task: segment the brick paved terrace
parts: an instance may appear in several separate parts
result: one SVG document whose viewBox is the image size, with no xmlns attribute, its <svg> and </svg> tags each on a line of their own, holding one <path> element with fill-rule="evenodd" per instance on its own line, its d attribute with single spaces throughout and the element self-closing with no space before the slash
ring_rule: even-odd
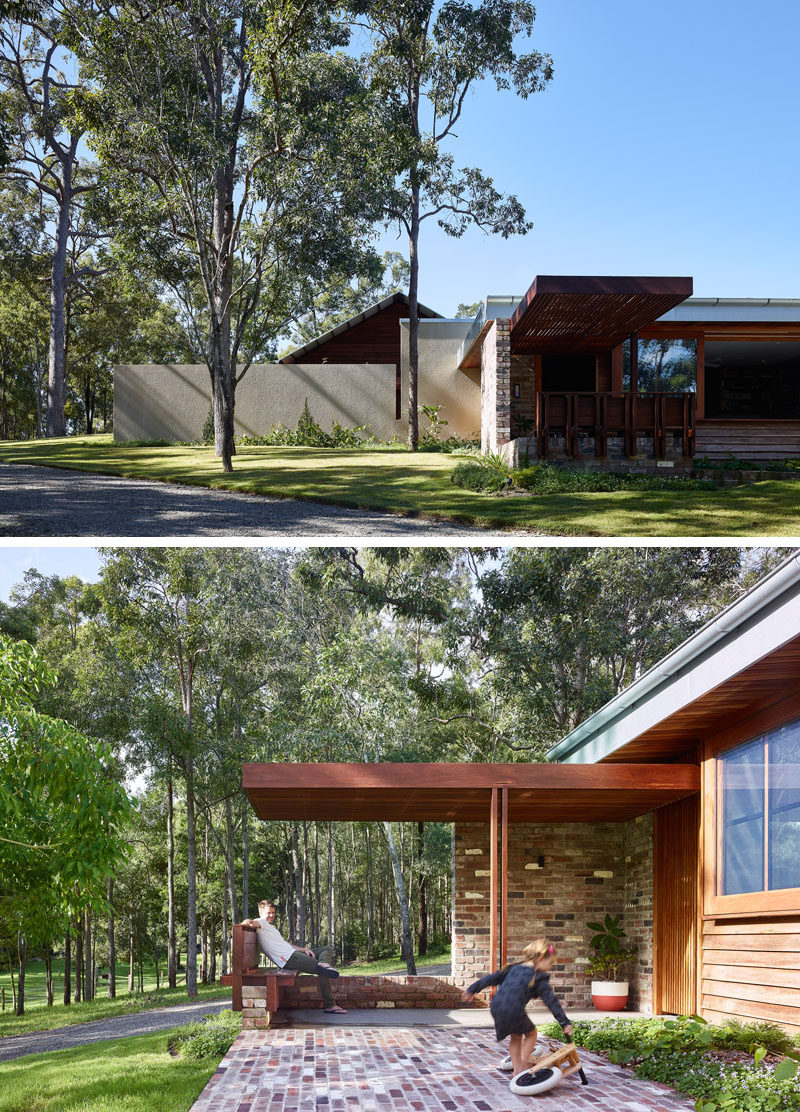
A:
<svg viewBox="0 0 800 1112">
<path fill-rule="evenodd" d="M 589 1085 L 583 1088 L 576 1076 L 567 1079 L 549 1093 L 538 1097 L 517 1097 L 508 1091 L 509 1076 L 496 1069 L 507 1047 L 496 1043 L 492 1029 L 480 1028 L 327 1025 L 243 1031 L 192 1108 L 192 1112 L 366 1112 L 464 1110 L 468 1112 L 513 1112 L 526 1106 L 544 1112 L 688 1112 L 694 1105 L 665 1086 L 635 1079 L 629 1072 L 585 1051 L 581 1055 Z"/>
</svg>

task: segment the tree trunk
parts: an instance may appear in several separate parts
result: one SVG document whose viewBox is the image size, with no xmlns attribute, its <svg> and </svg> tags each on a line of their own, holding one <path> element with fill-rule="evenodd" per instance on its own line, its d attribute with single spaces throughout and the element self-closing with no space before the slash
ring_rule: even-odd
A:
<svg viewBox="0 0 800 1112">
<path fill-rule="evenodd" d="M 133 906 L 129 905 L 129 959 L 128 990 L 129 994 L 133 994 L 135 986 L 135 940 L 134 925 Z"/>
<path fill-rule="evenodd" d="M 410 225 L 409 250 L 410 275 L 409 280 L 409 367 L 408 390 L 408 446 L 411 451 L 417 451 L 419 435 L 418 406 L 419 342 L 418 284 L 419 276 L 419 257 L 418 253 L 420 226 L 420 191 L 418 185 L 412 185 L 412 204 Z"/>
<path fill-rule="evenodd" d="M 208 983 L 208 940 L 207 917 L 203 916 L 201 920 L 201 983 L 204 985 Z"/>
<path fill-rule="evenodd" d="M 175 921 L 174 874 L 174 857 L 175 853 L 174 834 L 174 803 L 173 784 L 171 772 L 172 762 L 172 757 L 170 753 L 170 773 L 168 777 L 167 837 L 168 841 L 167 876 L 168 920 L 168 984 L 169 988 L 176 988 L 177 982 L 176 936 Z"/>
<path fill-rule="evenodd" d="M 107 896 L 109 904 L 109 911 L 107 928 L 108 932 L 108 995 L 109 999 L 114 999 L 116 995 L 116 958 L 115 935 L 115 922 L 113 902 L 114 890 L 114 882 L 112 878 L 108 882 Z"/>
<path fill-rule="evenodd" d="M 235 839 L 231 796 L 226 796 L 225 801 L 226 847 L 226 876 L 228 896 L 230 903 L 231 924 L 238 923 L 241 919 L 238 913 L 235 889 Z"/>
<path fill-rule="evenodd" d="M 21 931 L 17 933 L 18 979 L 15 1014 L 21 1017 L 24 1013 L 24 1002 L 25 980 L 26 961 L 27 953 L 26 936 Z"/>
<path fill-rule="evenodd" d="M 320 944 L 322 929 L 322 913 L 319 859 L 319 824 L 315 822 L 314 827 L 314 873 L 315 913 L 314 936 L 316 944 Z"/>
<path fill-rule="evenodd" d="M 212 983 L 216 982 L 216 920 L 212 917 L 210 925 L 210 979 Z"/>
<path fill-rule="evenodd" d="M 241 827 L 242 833 L 242 918 L 249 918 L 249 843 L 248 820 L 248 806 L 245 802 L 242 809 Z"/>
<path fill-rule="evenodd" d="M 94 985 L 92 951 L 92 930 L 91 911 L 87 906 L 84 913 L 84 948 L 85 952 L 84 965 L 84 1000 L 92 1000 Z"/>
<path fill-rule="evenodd" d="M 412 934 L 411 933 L 409 907 L 404 880 L 400 864 L 391 823 L 384 821 L 383 826 L 392 863 L 396 893 L 401 917 L 401 953 L 409 975 L 416 975 Z"/>
<path fill-rule="evenodd" d="M 215 454 L 222 459 L 223 472 L 232 472 L 232 457 L 235 453 L 234 436 L 235 373 L 231 357 L 231 322 L 230 301 L 233 284 L 233 263 L 232 238 L 234 218 L 233 190 L 234 186 L 234 167 L 230 164 L 217 169 L 215 185 L 213 229 L 215 252 L 213 303 L 211 307 L 211 331 L 212 383 L 215 433 Z"/>
<path fill-rule="evenodd" d="M 55 232 L 55 245 L 51 268 L 50 299 L 50 323 L 46 428 L 48 437 L 64 436 L 66 432 L 66 423 L 64 410 L 66 393 L 66 336 L 65 321 L 66 265 L 72 201 L 72 158 L 66 157 L 61 160 L 62 170 L 62 190 L 58 202 Z"/>
<path fill-rule="evenodd" d="M 187 945 L 186 978 L 187 993 L 190 998 L 197 997 L 197 893 L 196 870 L 196 839 L 194 789 L 194 772 L 191 756 L 187 756 L 185 765 L 186 787 L 187 857 Z"/>
<path fill-rule="evenodd" d="M 335 867 L 332 823 L 328 821 L 328 828 L 327 832 L 328 836 L 328 945 L 332 952 L 334 951 L 335 941 L 335 926 L 334 866 Z"/>
<path fill-rule="evenodd" d="M 64 948 L 64 979 L 63 1002 L 65 1006 L 69 1006 L 71 1002 L 71 934 L 68 928 L 65 933 Z"/>
<path fill-rule="evenodd" d="M 375 907 L 373 881 L 373 872 L 371 838 L 371 828 L 368 821 L 365 825 L 366 855 L 366 871 L 368 910 L 367 933 L 367 948 L 366 959 L 370 960 L 372 947 L 374 943 L 375 931 Z"/>
<path fill-rule="evenodd" d="M 417 951 L 420 958 L 427 953 L 428 945 L 427 906 L 427 892 L 424 856 L 424 822 L 419 821 L 417 827 L 418 887 L 418 944 Z"/>
<path fill-rule="evenodd" d="M 297 914 L 296 938 L 300 947 L 306 947 L 306 910 L 304 876 L 304 865 L 300 858 L 299 852 L 298 829 L 298 823 L 292 823 L 292 859 L 295 887 Z"/>
<path fill-rule="evenodd" d="M 222 922 L 221 926 L 222 934 L 221 944 L 222 958 L 222 975 L 225 976 L 228 971 L 228 930 L 227 907 L 227 901 L 223 895 L 222 904 Z"/>
<path fill-rule="evenodd" d="M 45 948 L 46 984 L 46 1001 L 47 1007 L 52 1007 L 54 1002 L 54 994 L 52 970 L 52 948 L 49 941 Z"/>
<path fill-rule="evenodd" d="M 75 928 L 75 986 L 73 1000 L 77 1003 L 85 998 L 84 991 L 83 936 L 83 930 L 81 918 L 79 914 L 76 919 Z"/>
</svg>

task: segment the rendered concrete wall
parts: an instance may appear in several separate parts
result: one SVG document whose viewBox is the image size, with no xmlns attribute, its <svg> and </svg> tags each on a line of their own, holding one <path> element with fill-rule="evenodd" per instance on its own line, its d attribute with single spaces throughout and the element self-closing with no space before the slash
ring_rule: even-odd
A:
<svg viewBox="0 0 800 1112">
<path fill-rule="evenodd" d="M 653 862 L 652 817 L 627 823 L 521 824 L 508 827 L 508 960 L 516 960 L 527 942 L 542 935 L 552 940 L 565 961 L 554 970 L 552 982 L 569 1015 L 569 1009 L 591 1007 L 591 978 L 585 970 L 591 954 L 589 920 L 603 919 L 606 913 L 623 915 L 623 926 L 639 953 L 630 974 L 631 1005 L 649 1011 L 652 1000 L 652 968 Z M 457 982 L 467 984 L 489 970 L 489 824 L 457 824 L 455 836 L 454 937 L 452 973 Z M 544 866 L 539 868 L 539 855 L 544 857 Z"/>
<path fill-rule="evenodd" d="M 443 434 L 454 434 L 467 438 L 479 439 L 481 423 L 480 381 L 478 372 L 474 370 L 463 372 L 458 369 L 458 352 L 472 322 L 468 320 L 421 320 L 420 324 L 418 401 L 420 405 L 444 405 L 440 416 L 448 422 Z M 407 409 L 409 350 L 409 332 L 408 321 L 401 321 L 401 407 L 403 432 L 407 433 Z M 420 432 L 428 427 L 427 418 L 420 414 Z"/>
<path fill-rule="evenodd" d="M 295 428 L 307 397 L 312 416 L 326 432 L 334 420 L 348 427 L 368 425 L 371 433 L 380 440 L 389 440 L 396 435 L 404 435 L 404 428 L 395 418 L 396 367 L 392 364 L 272 364 L 252 366 L 236 389 L 236 434 L 263 435 L 277 422 Z M 211 404 L 210 376 L 205 365 L 123 365 L 115 368 L 114 412 L 115 440 L 152 439 L 187 441 L 199 439 Z"/>
</svg>

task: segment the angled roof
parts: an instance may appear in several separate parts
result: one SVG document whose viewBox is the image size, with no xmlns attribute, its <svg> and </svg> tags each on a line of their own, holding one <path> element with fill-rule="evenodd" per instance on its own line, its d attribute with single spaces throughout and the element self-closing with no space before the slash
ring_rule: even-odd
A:
<svg viewBox="0 0 800 1112">
<path fill-rule="evenodd" d="M 545 275 L 537 277 L 512 315 L 510 328 L 512 349 L 518 352 L 556 353 L 570 351 L 609 349 L 618 345 L 632 333 L 653 322 L 692 294 L 693 282 L 690 277 L 557 276 Z"/>
<path fill-rule="evenodd" d="M 468 763 L 385 763 L 243 764 L 242 785 L 257 815 L 263 819 L 300 819 L 342 821 L 488 821 L 493 788 L 508 789 L 508 821 L 593 822 L 624 821 L 692 794 L 699 789 L 699 769 L 690 765 L 609 765 L 586 767 L 568 765 Z"/>
<path fill-rule="evenodd" d="M 763 579 L 562 739 L 547 755 L 549 761 L 569 763 L 651 761 L 670 759 L 694 749 L 697 740 L 755 712 L 767 701 L 774 702 L 797 691 L 800 680 L 800 551 L 795 552 Z"/>
<path fill-rule="evenodd" d="M 396 304 L 410 305 L 407 294 L 399 292 L 390 295 L 356 315 L 322 334 L 284 356 L 279 362 L 284 363 L 294 363 L 302 361 L 303 356 L 321 346 L 369 318 Z M 440 314 L 418 302 L 418 312 L 420 317 L 443 319 Z"/>
</svg>

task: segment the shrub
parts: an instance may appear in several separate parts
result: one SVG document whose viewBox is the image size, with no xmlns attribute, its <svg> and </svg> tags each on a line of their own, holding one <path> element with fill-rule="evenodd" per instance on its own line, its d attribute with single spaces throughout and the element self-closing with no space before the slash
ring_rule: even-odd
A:
<svg viewBox="0 0 800 1112">
<path fill-rule="evenodd" d="M 470 450 L 465 450 L 460 453 L 468 457 L 465 461 L 456 465 L 451 474 L 451 483 L 476 491 L 495 492 L 511 486 L 513 473 L 503 456 L 499 453 L 478 454 Z"/>
<path fill-rule="evenodd" d="M 716 490 L 715 484 L 707 480 L 640 474 L 618 474 L 610 472 L 600 472 L 554 466 L 546 463 L 537 463 L 514 472 L 513 479 L 515 486 L 533 493 L 611 492 L 621 490 Z"/>
<path fill-rule="evenodd" d="M 295 431 L 280 423 L 273 426 L 269 433 L 261 436 L 237 436 L 235 440 L 237 445 L 248 446 L 298 446 L 324 448 L 360 448 L 374 443 L 374 439 L 369 435 L 367 425 L 350 429 L 333 420 L 330 433 L 326 433 L 313 418 L 306 399 Z"/>
<path fill-rule="evenodd" d="M 743 1037 L 742 1030 L 750 1034 L 763 1025 L 729 1022 L 721 1026 L 710 1025 L 698 1016 L 682 1016 L 675 1020 L 635 1020 L 607 1019 L 595 1022 L 576 1022 L 573 1026 L 573 1038 L 576 1044 L 588 1050 L 605 1054 L 614 1063 L 631 1065 L 638 1077 L 665 1083 L 695 1098 L 697 1112 L 796 1112 L 800 1105 L 800 1082 L 796 1075 L 796 1063 L 787 1057 L 773 1069 L 763 1063 L 766 1051 L 763 1045 L 755 1049 L 753 1062 L 729 1062 L 714 1057 L 714 1048 L 730 1048 L 731 1026 L 735 1037 Z M 542 1033 L 550 1037 L 561 1038 L 560 1028 L 555 1024 L 542 1025 Z M 780 1041 L 771 1024 L 763 1033 Z M 792 1046 L 793 1042 L 783 1031 L 782 1036 Z"/>
<path fill-rule="evenodd" d="M 229 1010 L 224 1010 L 217 1014 L 204 1016 L 202 1020 L 191 1023 L 177 1029 L 169 1036 L 168 1045 L 170 1051 L 194 1060 L 210 1057 L 223 1058 L 241 1030 L 241 1016 Z"/>
</svg>

